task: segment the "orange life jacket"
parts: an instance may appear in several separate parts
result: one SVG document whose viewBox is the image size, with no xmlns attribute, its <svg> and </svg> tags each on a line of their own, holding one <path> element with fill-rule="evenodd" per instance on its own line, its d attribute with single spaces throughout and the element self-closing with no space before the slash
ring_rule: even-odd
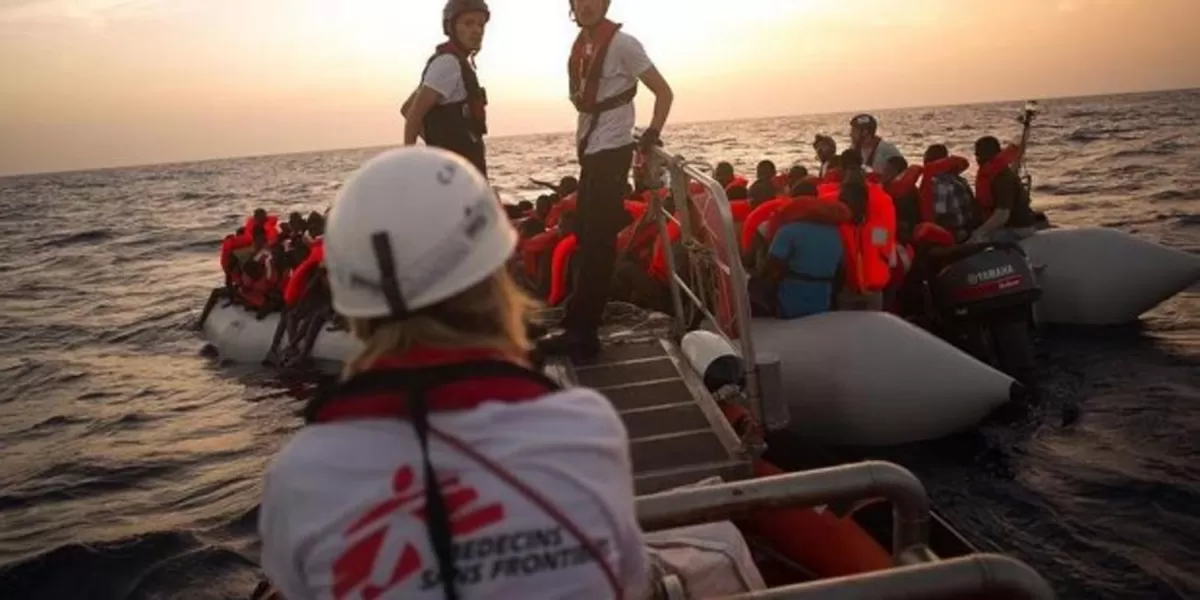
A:
<svg viewBox="0 0 1200 600">
<path fill-rule="evenodd" d="M 978 204 L 983 218 L 988 220 L 994 211 L 994 200 L 991 186 L 995 177 L 1021 156 L 1022 148 L 1014 144 L 1010 144 L 995 157 L 986 164 L 979 167 L 976 178 L 976 200 Z"/>
<path fill-rule="evenodd" d="M 725 185 L 724 188 L 727 194 L 734 188 L 740 186 L 745 187 L 749 187 L 749 182 L 743 177 L 739 175 L 735 175 L 729 184 Z"/>
<path fill-rule="evenodd" d="M 787 173 L 781 173 L 774 176 L 771 180 L 775 188 L 778 193 L 787 193 L 789 189 L 789 179 Z"/>
<path fill-rule="evenodd" d="M 539 259 L 546 253 L 551 252 L 558 243 L 562 237 L 558 229 L 552 229 L 523 240 L 519 243 L 519 252 L 524 270 L 529 277 L 537 277 Z"/>
<path fill-rule="evenodd" d="M 742 253 L 749 253 L 753 246 L 754 237 L 759 227 L 770 220 L 773 215 L 790 200 L 786 198 L 777 198 L 766 202 L 753 209 L 746 218 L 742 225 L 740 240 Z"/>
<path fill-rule="evenodd" d="M 846 258 L 843 262 L 847 289 L 862 294 L 882 291 L 888 284 L 891 278 L 891 265 L 894 261 L 896 218 L 893 201 L 879 184 L 867 182 L 868 198 L 866 214 L 863 224 L 848 223 L 838 226 Z M 824 184 L 819 187 L 819 199 L 828 202 L 839 202 L 840 185 Z"/>
<path fill-rule="evenodd" d="M 730 201 L 730 206 L 734 223 L 739 224 L 745 221 L 751 212 L 750 202 L 747 200 Z"/>
<path fill-rule="evenodd" d="M 561 303 L 566 297 L 569 286 L 567 279 L 569 262 L 578 245 L 577 237 L 573 233 L 558 242 L 553 251 L 551 263 L 550 293 L 547 301 L 550 306 L 555 306 Z"/>
<path fill-rule="evenodd" d="M 254 241 L 250 236 L 243 232 L 241 236 L 234 234 L 228 235 L 222 241 L 219 257 L 219 261 L 223 271 L 230 271 L 230 260 L 235 250 L 251 245 Z"/>
<path fill-rule="evenodd" d="M 929 162 L 924 165 L 919 189 L 919 208 L 922 222 L 931 222 L 935 221 L 934 193 L 933 182 L 936 177 L 950 173 L 960 173 L 969 168 L 969 162 L 961 156 L 949 156 L 949 157 Z"/>
<path fill-rule="evenodd" d="M 270 292 L 274 290 L 277 280 L 273 275 L 265 274 L 257 279 L 252 279 L 243 277 L 238 291 L 246 304 L 254 308 L 262 308 L 266 303 L 269 296 Z"/>
<path fill-rule="evenodd" d="M 821 178 L 819 184 L 840 184 L 844 176 L 843 170 L 838 168 L 829 168 L 826 172 L 823 178 Z"/>
<path fill-rule="evenodd" d="M 577 206 L 577 194 L 573 193 L 558 201 L 549 211 L 546 218 L 546 227 L 550 229 L 557 227 L 563 215 L 575 211 Z"/>
<path fill-rule="evenodd" d="M 951 233 L 942 227 L 932 222 L 924 222 L 917 225 L 914 229 L 912 239 L 914 245 L 929 245 L 941 247 L 950 247 L 955 245 L 954 237 Z"/>
<path fill-rule="evenodd" d="M 783 225 L 794 222 L 803 221 L 839 226 L 851 222 L 851 212 L 849 207 L 839 201 L 829 201 L 810 196 L 805 196 L 788 199 L 769 219 L 765 238 L 769 244 Z"/>
<path fill-rule="evenodd" d="M 923 172 L 923 167 L 919 165 L 912 165 L 886 185 L 886 190 L 893 199 L 906 196 L 917 191 L 917 184 Z"/>
<path fill-rule="evenodd" d="M 304 293 L 308 288 L 309 274 L 323 263 L 324 257 L 323 238 L 318 238 L 310 244 L 310 253 L 300 265 L 295 268 L 284 287 L 284 301 L 287 307 L 294 307 L 303 297 Z"/>
<path fill-rule="evenodd" d="M 274 215 L 268 215 L 264 221 L 263 225 L 268 243 L 273 243 L 278 235 L 278 217 Z M 244 234 L 252 238 L 253 234 L 253 230 L 256 225 L 253 215 L 246 219 L 243 228 Z"/>
<path fill-rule="evenodd" d="M 665 283 L 669 281 L 669 272 L 666 257 L 666 249 L 679 240 L 681 232 L 679 225 L 673 220 L 667 222 L 667 227 L 669 242 L 665 245 L 661 235 L 657 235 L 657 227 L 656 232 L 653 252 L 647 272 L 653 277 L 658 280 Z"/>
</svg>

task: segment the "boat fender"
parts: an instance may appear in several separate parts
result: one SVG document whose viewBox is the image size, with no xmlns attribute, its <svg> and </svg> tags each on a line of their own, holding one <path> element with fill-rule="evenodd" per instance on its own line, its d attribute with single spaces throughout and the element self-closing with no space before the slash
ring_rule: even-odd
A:
<svg viewBox="0 0 1200 600">
<path fill-rule="evenodd" d="M 703 330 L 697 330 L 686 334 L 681 341 L 681 348 L 685 357 L 696 372 L 702 376 L 706 387 L 711 393 L 728 385 L 733 385 L 740 388 L 744 385 L 745 375 L 742 360 L 736 351 L 726 339 L 715 333 Z"/>
</svg>

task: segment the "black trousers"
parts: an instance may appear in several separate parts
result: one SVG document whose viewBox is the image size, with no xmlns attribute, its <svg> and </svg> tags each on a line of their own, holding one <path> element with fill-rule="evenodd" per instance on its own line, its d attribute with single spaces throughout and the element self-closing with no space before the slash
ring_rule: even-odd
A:
<svg viewBox="0 0 1200 600">
<path fill-rule="evenodd" d="M 563 324 L 564 328 L 576 333 L 593 334 L 598 330 L 609 295 L 616 257 L 616 236 L 629 220 L 624 209 L 625 187 L 629 178 L 634 149 L 632 145 L 596 152 L 582 158 L 575 222 L 578 247 L 574 258 L 576 275 L 571 296 L 568 300 Z"/>
</svg>

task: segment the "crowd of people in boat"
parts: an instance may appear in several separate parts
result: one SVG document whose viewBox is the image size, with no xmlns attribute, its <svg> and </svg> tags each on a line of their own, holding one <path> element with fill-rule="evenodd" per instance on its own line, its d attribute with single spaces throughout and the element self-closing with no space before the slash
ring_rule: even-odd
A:
<svg viewBox="0 0 1200 600">
<path fill-rule="evenodd" d="M 712 176 L 725 190 L 740 238 L 741 258 L 751 276 L 749 290 L 756 315 L 796 318 L 836 309 L 887 309 L 912 315 L 920 298 L 916 285 L 952 246 L 1015 241 L 1032 233 L 1041 217 L 1031 210 L 1028 191 L 1014 168 L 1024 151 L 1019 140 L 1005 146 L 994 136 L 981 137 L 973 146 L 978 167 L 974 186 L 962 175 L 971 167 L 969 160 L 938 143 L 927 147 L 920 164 L 911 164 L 894 145 L 878 136 L 878 120 L 866 113 L 850 120 L 850 148 L 840 152 L 833 137 L 818 134 L 812 144 L 819 164 L 812 171 L 797 162 L 782 174 L 772 160 L 758 162 L 752 180 L 737 173 L 731 162 L 718 162 Z M 550 305 L 561 304 L 571 291 L 571 258 L 578 244 L 574 233 L 578 182 L 569 175 L 552 187 L 552 192 L 508 209 L 522 237 L 515 269 L 527 287 Z M 646 209 L 656 194 L 671 213 L 675 205 L 666 187 L 646 189 L 647 174 L 635 167 L 625 198 L 626 223 L 617 237 L 617 261 L 612 297 L 659 310 L 670 310 L 666 250 L 679 242 L 678 222 L 668 224 L 669 243 L 665 247 L 653 214 Z M 690 193 L 704 193 L 695 183 Z"/>
<path fill-rule="evenodd" d="M 220 300 L 243 307 L 261 320 L 274 313 L 280 312 L 284 314 L 272 344 L 273 355 L 285 335 L 290 344 L 268 359 L 273 362 L 281 362 L 283 358 L 300 358 L 310 349 L 320 331 L 328 324 L 333 330 L 344 326 L 344 322 L 331 310 L 327 279 L 325 274 L 323 237 L 325 226 L 325 214 L 314 211 L 305 216 L 298 212 L 291 212 L 284 221 L 262 208 L 256 208 L 239 229 L 223 238 L 218 259 L 224 275 L 224 285 L 213 292 L 205 309 L 205 316 L 212 311 Z"/>
</svg>

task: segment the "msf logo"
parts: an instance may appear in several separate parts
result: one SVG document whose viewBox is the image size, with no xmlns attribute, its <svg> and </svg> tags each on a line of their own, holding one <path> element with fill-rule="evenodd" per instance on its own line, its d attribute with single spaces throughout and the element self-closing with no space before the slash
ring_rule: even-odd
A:
<svg viewBox="0 0 1200 600">
<path fill-rule="evenodd" d="M 371 508 L 345 531 L 347 546 L 333 564 L 333 596 L 338 600 L 357 598 L 372 600 L 407 582 L 425 567 L 418 548 L 394 527 L 395 522 L 406 516 L 415 518 L 423 524 L 426 519 L 424 499 L 425 490 L 415 484 L 414 470 L 409 466 L 403 466 L 394 474 L 392 483 L 393 495 Z M 493 503 L 477 506 L 480 496 L 475 488 L 462 484 L 457 477 L 438 478 L 446 502 L 452 536 L 467 536 L 505 519 L 504 505 Z"/>
</svg>

